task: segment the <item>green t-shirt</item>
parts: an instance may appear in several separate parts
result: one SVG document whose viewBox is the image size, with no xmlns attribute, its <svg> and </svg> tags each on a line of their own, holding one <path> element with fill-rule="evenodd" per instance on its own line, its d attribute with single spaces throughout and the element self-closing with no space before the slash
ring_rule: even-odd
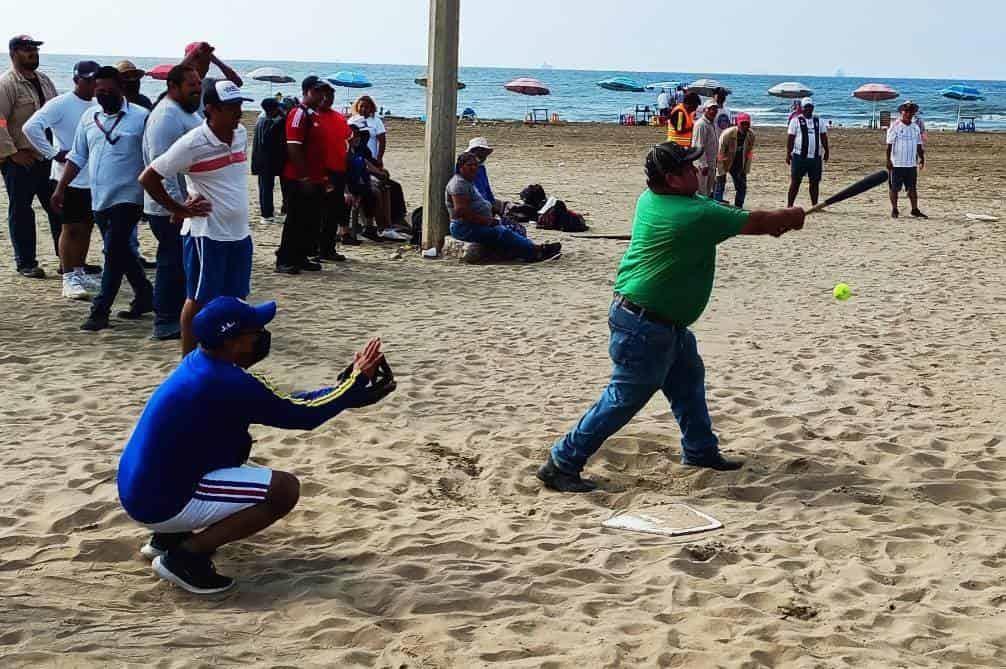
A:
<svg viewBox="0 0 1006 669">
<path fill-rule="evenodd" d="M 738 234 L 748 220 L 749 212 L 721 205 L 703 196 L 658 195 L 647 189 L 638 200 L 633 225 L 631 243 L 619 266 L 614 290 L 632 302 L 652 311 L 662 318 L 683 326 L 691 325 L 700 317 L 709 300 L 715 273 L 716 245 Z"/>
</svg>

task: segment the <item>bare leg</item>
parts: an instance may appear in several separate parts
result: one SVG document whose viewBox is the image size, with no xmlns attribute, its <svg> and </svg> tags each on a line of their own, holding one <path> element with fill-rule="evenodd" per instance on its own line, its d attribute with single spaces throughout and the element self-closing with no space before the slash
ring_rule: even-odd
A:
<svg viewBox="0 0 1006 669">
<path fill-rule="evenodd" d="M 820 182 L 811 181 L 809 184 L 809 190 L 811 202 L 812 207 L 818 205 L 819 194 L 819 190 Z"/>
<path fill-rule="evenodd" d="M 898 191 L 892 190 L 894 189 L 889 189 L 889 194 L 892 207 L 892 216 L 898 209 L 898 205 L 899 195 Z"/>
<path fill-rule="evenodd" d="M 910 201 L 913 211 L 919 211 L 917 190 L 913 188 L 908 190 L 908 197 Z"/>
<path fill-rule="evenodd" d="M 795 179 L 791 179 L 788 195 L 788 207 L 793 207 L 799 190 L 800 185 L 800 181 Z"/>
<path fill-rule="evenodd" d="M 181 548 L 192 553 L 209 554 L 226 544 L 242 539 L 260 532 L 288 514 L 295 506 L 299 499 L 300 485 L 298 479 L 290 473 L 275 470 L 264 502 L 248 508 L 220 521 L 201 532 L 193 535 L 181 544 Z"/>
<path fill-rule="evenodd" d="M 192 328 L 192 321 L 203 305 L 191 299 L 186 299 L 182 309 L 180 320 L 182 348 L 182 352 L 183 358 L 195 349 L 197 344 Z"/>
</svg>

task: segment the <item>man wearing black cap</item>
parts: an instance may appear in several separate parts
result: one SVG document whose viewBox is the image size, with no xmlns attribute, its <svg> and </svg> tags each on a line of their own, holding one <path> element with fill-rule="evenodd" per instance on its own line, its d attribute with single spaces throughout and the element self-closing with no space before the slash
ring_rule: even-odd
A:
<svg viewBox="0 0 1006 669">
<path fill-rule="evenodd" d="M 30 278 L 44 278 L 45 274 L 37 264 L 35 216 L 32 205 L 36 196 L 49 217 L 50 229 L 57 255 L 61 225 L 59 217 L 51 215 L 50 202 L 51 190 L 49 161 L 43 160 L 23 133 L 23 126 L 31 116 L 56 95 L 56 90 L 51 80 L 43 73 L 38 71 L 40 42 L 27 35 L 17 35 L 9 40 L 9 53 L 13 67 L 0 77 L 0 167 L 9 199 L 9 229 L 17 270 L 21 275 Z"/>
<path fill-rule="evenodd" d="M 286 125 L 287 159 L 283 176 L 287 186 L 285 191 L 288 211 L 284 224 L 280 245 L 276 252 L 276 272 L 295 275 L 303 270 L 316 271 L 321 269 L 320 263 L 309 259 L 318 247 L 326 175 L 324 145 L 318 129 L 316 110 L 323 99 L 324 91 L 330 84 L 311 74 L 302 81 L 302 102 L 287 114 Z"/>
<path fill-rule="evenodd" d="M 234 83 L 225 79 L 206 78 L 202 84 L 202 98 L 207 118 L 204 123 L 189 131 L 146 168 L 140 178 L 141 183 L 152 198 L 171 212 L 175 220 L 184 220 L 182 231 L 187 298 L 181 313 L 181 335 L 183 356 L 197 345 L 191 323 L 201 307 L 218 296 L 246 297 L 250 291 L 253 246 L 250 234 L 247 180 L 247 132 L 241 124 L 242 103 L 250 101 Z M 180 173 L 187 177 L 189 200 L 184 202 L 173 198 L 164 187 L 164 180 L 176 178 Z"/>
<path fill-rule="evenodd" d="M 299 479 L 286 472 L 247 464 L 253 441 L 248 428 L 253 424 L 300 430 L 313 430 L 346 409 L 374 404 L 395 390 L 394 378 L 384 361 L 380 339 L 371 339 L 333 386 L 307 392 L 288 394 L 279 392 L 265 378 L 246 370 L 269 356 L 272 335 L 264 328 L 276 315 L 275 301 L 254 306 L 236 298 L 222 297 L 212 301 L 195 317 L 194 326 L 200 347 L 187 356 L 150 398 L 121 456 L 117 476 L 118 497 L 128 514 L 154 534 L 140 552 L 153 561 L 154 573 L 194 594 L 211 594 L 229 589 L 235 580 L 217 573 L 210 558 L 220 546 L 254 535 L 288 514 L 299 500 Z"/>
<path fill-rule="evenodd" d="M 95 61 L 79 61 L 73 69 L 74 90 L 50 99 L 23 125 L 23 133 L 44 159 L 52 161 L 50 187 L 54 190 L 64 171 L 67 157 L 72 147 L 77 126 L 87 110 L 94 106 L 95 78 L 100 66 Z M 90 242 L 93 220 L 89 175 L 82 171 L 67 189 L 63 212 L 57 217 L 62 221 L 58 244 L 59 257 L 63 272 L 63 297 L 84 300 L 96 296 L 101 285 L 87 274 L 85 262 Z"/>
<path fill-rule="evenodd" d="M 803 227 L 804 211 L 798 208 L 750 212 L 724 206 L 698 194 L 698 175 L 692 163 L 702 151 L 669 142 L 655 146 L 646 158 L 647 189 L 637 203 L 630 247 L 621 261 L 614 287 L 614 299 L 609 309 L 610 355 L 614 364 L 611 380 L 599 399 L 568 434 L 555 444 L 537 474 L 547 487 L 562 492 L 589 492 L 597 486 L 580 475 L 591 455 L 646 405 L 656 390 L 664 391 L 681 429 L 682 464 L 723 471 L 739 469 L 742 463 L 722 457 L 706 405 L 703 363 L 690 327 L 700 316 L 708 303 L 713 283 L 717 245 L 736 235 L 780 235 Z"/>
</svg>

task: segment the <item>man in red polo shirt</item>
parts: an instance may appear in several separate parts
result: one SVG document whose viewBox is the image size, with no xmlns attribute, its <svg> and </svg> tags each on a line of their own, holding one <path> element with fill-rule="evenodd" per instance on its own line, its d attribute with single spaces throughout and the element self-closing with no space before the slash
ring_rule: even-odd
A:
<svg viewBox="0 0 1006 669">
<path fill-rule="evenodd" d="M 287 217 L 284 223 L 280 246 L 277 250 L 276 272 L 286 274 L 297 274 L 301 271 L 320 271 L 321 264 L 309 258 L 317 252 L 326 179 L 324 141 L 320 130 L 316 111 L 323 98 L 323 90 L 330 85 L 313 74 L 302 81 L 302 102 L 288 114 L 286 123 L 287 159 L 282 178 L 286 184 Z"/>
<path fill-rule="evenodd" d="M 349 231 L 349 210 L 346 204 L 346 170 L 348 143 L 352 133 L 344 116 L 332 108 L 335 95 L 333 86 L 321 88 L 323 96 L 322 101 L 317 111 L 317 120 L 324 150 L 324 161 L 328 179 L 324 200 L 320 240 L 320 260 L 343 261 L 345 257 L 336 252 L 336 239 L 347 245 L 361 244 Z"/>
</svg>

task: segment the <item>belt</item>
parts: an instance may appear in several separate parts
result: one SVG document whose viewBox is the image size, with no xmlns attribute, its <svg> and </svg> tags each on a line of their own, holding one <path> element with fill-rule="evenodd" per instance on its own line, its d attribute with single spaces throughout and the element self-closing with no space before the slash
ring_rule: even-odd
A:
<svg viewBox="0 0 1006 669">
<path fill-rule="evenodd" d="M 668 319 L 663 318 L 653 313 L 652 311 L 634 303 L 618 293 L 614 293 L 614 303 L 615 305 L 652 322 L 671 327 L 679 327 L 676 323 Z"/>
</svg>

